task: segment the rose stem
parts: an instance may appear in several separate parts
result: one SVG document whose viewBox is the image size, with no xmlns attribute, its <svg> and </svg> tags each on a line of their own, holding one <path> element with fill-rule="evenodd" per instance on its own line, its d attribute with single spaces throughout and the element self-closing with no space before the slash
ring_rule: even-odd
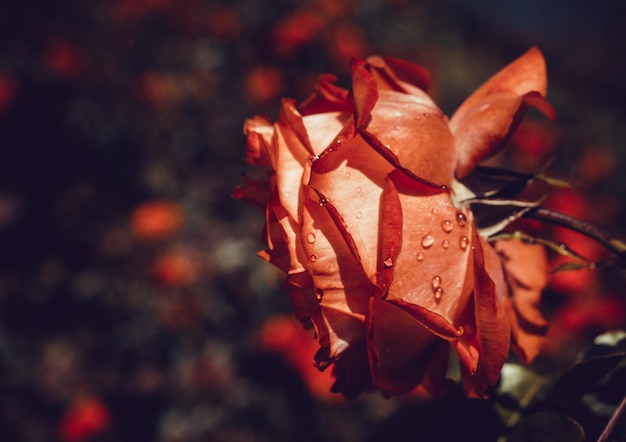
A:
<svg viewBox="0 0 626 442">
<path fill-rule="evenodd" d="M 597 442 L 604 442 L 608 440 L 608 437 L 614 428 L 620 416 L 626 407 L 626 395 L 622 400 L 613 414 L 607 425 L 597 440 Z"/>
<path fill-rule="evenodd" d="M 626 245 L 620 241 L 615 239 L 611 239 L 608 235 L 596 227 L 588 223 L 575 218 L 569 215 L 549 209 L 541 207 L 535 207 L 526 212 L 525 216 L 547 222 L 574 230 L 596 240 L 609 250 L 618 256 L 621 261 L 626 261 Z"/>
</svg>

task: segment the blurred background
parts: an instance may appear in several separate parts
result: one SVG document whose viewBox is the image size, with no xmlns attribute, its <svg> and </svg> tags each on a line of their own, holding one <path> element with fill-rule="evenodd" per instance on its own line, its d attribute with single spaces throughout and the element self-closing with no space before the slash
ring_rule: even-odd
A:
<svg viewBox="0 0 626 442">
<path fill-rule="evenodd" d="M 374 441 L 389 418 L 411 403 L 412 398 L 385 399 L 369 394 L 349 404 L 328 392 L 331 380 L 310 365 L 317 344 L 292 318 L 288 297 L 279 289 L 283 277 L 256 255 L 261 245 L 262 213 L 229 197 L 245 169 L 243 120 L 260 112 L 275 117 L 282 96 L 305 99 L 321 72 L 336 73 L 341 85 L 349 85 L 349 58 L 377 54 L 405 58 L 424 65 L 432 74 L 431 94 L 447 114 L 492 74 L 536 44 L 545 54 L 549 75 L 549 99 L 557 110 L 557 123 L 531 117 L 511 141 L 513 147 L 501 161 L 521 171 L 537 170 L 553 158 L 552 173 L 576 185 L 576 190 L 559 190 L 549 204 L 593 223 L 624 239 L 626 140 L 626 3 L 617 1 L 572 2 L 565 0 L 420 0 L 284 0 L 269 2 L 258 0 L 27 0 L 0 5 L 0 440 L 5 441 Z M 551 324 L 548 343 L 536 369 L 554 373 L 571 362 L 597 332 L 625 327 L 624 272 L 612 268 L 555 274 L 545 300 Z M 601 258 L 605 251 L 584 238 L 561 231 L 556 236 L 592 260 Z"/>
</svg>

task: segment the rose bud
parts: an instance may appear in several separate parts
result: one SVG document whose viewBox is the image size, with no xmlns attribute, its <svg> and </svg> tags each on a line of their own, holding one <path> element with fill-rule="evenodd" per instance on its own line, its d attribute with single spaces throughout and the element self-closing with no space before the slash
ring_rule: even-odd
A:
<svg viewBox="0 0 626 442">
<path fill-rule="evenodd" d="M 315 92 L 300 104 L 284 99 L 276 123 L 262 116 L 247 121 L 244 128 L 247 138 L 246 157 L 251 164 L 270 169 L 268 180 L 259 183 L 247 177 L 233 196 L 261 207 L 266 214 L 266 249 L 260 255 L 287 273 L 285 286 L 300 321 L 315 328 L 320 347 L 314 362 L 322 370 L 333 365 L 334 390 L 352 398 L 366 390 L 379 389 L 385 394 L 407 393 L 419 385 L 436 395 L 445 377 L 451 347 L 459 358 L 463 386 L 468 396 L 481 397 L 495 384 L 512 344 L 529 361 L 542 342 L 528 335 L 546 333 L 534 307 L 547 271 L 545 258 L 522 263 L 533 269 L 525 274 L 518 259 L 504 259 L 487 240 L 538 202 L 517 202 L 508 195 L 520 193 L 531 180 L 514 174 L 499 176 L 477 164 L 500 150 L 517 125 L 528 104 L 552 117 L 553 110 L 545 100 L 546 88 L 545 62 L 535 47 L 494 76 L 466 100 L 449 120 L 426 93 L 430 77 L 424 68 L 399 59 L 375 57 L 352 62 L 352 92 L 336 86 L 332 75 L 321 76 Z M 472 210 L 477 200 L 487 207 L 492 199 L 500 199 L 492 207 L 507 207 L 506 215 L 485 217 Z M 518 329 L 521 321 L 516 319 L 518 305 L 542 327 Z M 543 275 L 532 284 L 530 300 L 511 280 L 521 283 L 527 275 Z M 512 278 L 506 273 L 509 263 L 516 267 Z"/>
</svg>

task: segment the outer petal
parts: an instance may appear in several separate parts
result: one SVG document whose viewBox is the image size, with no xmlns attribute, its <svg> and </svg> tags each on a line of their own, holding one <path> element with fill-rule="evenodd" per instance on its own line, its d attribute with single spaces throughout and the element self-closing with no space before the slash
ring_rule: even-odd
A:
<svg viewBox="0 0 626 442">
<path fill-rule="evenodd" d="M 430 101 L 430 98 L 424 93 L 428 88 L 430 81 L 430 76 L 427 70 L 423 67 L 401 59 L 387 57 L 371 56 L 366 59 L 372 68 L 371 72 L 375 76 L 379 90 L 387 89 L 404 92 L 422 97 Z"/>
<path fill-rule="evenodd" d="M 484 98 L 495 93 L 509 93 L 515 96 L 521 96 L 531 91 L 537 91 L 540 95 L 545 96 L 547 92 L 547 77 L 545 61 L 539 49 L 534 47 L 495 74 L 471 95 L 464 102 L 456 111 L 450 124 L 453 125 L 452 120 L 458 121 L 464 118 L 469 111 L 477 106 Z"/>
<path fill-rule="evenodd" d="M 480 397 L 484 395 L 488 387 L 493 386 L 498 380 L 501 368 L 507 357 L 510 343 L 510 329 L 505 310 L 503 306 L 504 302 L 506 289 L 500 260 L 493 248 L 475 233 L 474 240 L 474 297 L 476 333 L 470 345 L 478 350 L 479 358 L 475 373 L 463 371 L 463 382 L 468 396 Z"/>
<path fill-rule="evenodd" d="M 321 155 L 319 159 L 312 164 L 310 186 L 322 194 L 329 200 L 345 222 L 345 229 L 354 241 L 359 262 L 368 278 L 374 281 L 377 268 L 378 244 L 380 209 L 380 199 L 385 178 L 394 167 L 375 151 L 359 136 L 353 137 L 349 134 L 338 138 L 339 143 Z"/>
<path fill-rule="evenodd" d="M 274 129 L 270 120 L 264 116 L 255 116 L 254 118 L 246 120 L 244 124 L 244 133 L 247 137 L 246 150 L 246 161 L 252 165 L 261 166 L 272 166 L 269 152 Z"/>
<path fill-rule="evenodd" d="M 455 137 L 457 148 L 457 162 L 456 175 L 460 178 L 466 175 L 481 161 L 496 152 L 504 143 L 516 127 L 526 104 L 533 105 L 550 117 L 554 118 L 554 110 L 545 100 L 547 81 L 544 59 L 538 49 L 534 48 L 496 74 L 468 98 L 459 108 L 450 120 L 450 128 Z"/>
<path fill-rule="evenodd" d="M 398 394 L 408 392 L 420 383 L 426 371 L 431 356 L 437 346 L 436 337 L 413 317 L 409 314 L 391 303 L 374 296 L 370 298 L 370 311 L 368 325 L 368 351 L 373 382 L 377 386 L 384 392 Z"/>
<path fill-rule="evenodd" d="M 364 339 L 365 331 L 365 316 L 369 308 L 368 301 L 374 287 L 365 275 L 345 240 L 346 232 L 342 232 L 342 225 L 337 225 L 327 206 L 331 204 L 322 198 L 310 187 L 305 186 L 302 222 L 302 242 L 307 258 L 306 266 L 314 284 L 325 323 L 316 325 L 321 328 L 329 328 L 329 340 L 326 358 L 331 361 L 354 343 Z"/>
<path fill-rule="evenodd" d="M 295 107 L 295 103 L 289 100 L 283 100 L 278 122 L 275 126 L 276 130 L 273 145 L 274 149 L 276 180 L 280 202 L 293 220 L 298 223 L 300 222 L 299 208 L 300 204 L 300 191 L 305 163 L 314 153 L 302 119 Z"/>
<path fill-rule="evenodd" d="M 328 74 L 320 75 L 315 88 L 315 92 L 301 103 L 300 108 L 302 115 L 307 115 L 330 112 L 341 112 L 352 113 L 354 109 L 353 101 L 350 92 L 342 88 L 335 85 L 336 77 Z"/>
<path fill-rule="evenodd" d="M 511 324 L 514 347 L 521 360 L 527 363 L 534 359 L 540 351 L 545 340 L 548 324 L 539 307 L 542 291 L 547 284 L 548 270 L 548 262 L 545 250 L 541 245 L 531 245 L 518 240 L 496 241 L 495 248 L 501 257 L 504 265 L 511 292 L 511 303 L 508 310 L 509 318 Z"/>
</svg>

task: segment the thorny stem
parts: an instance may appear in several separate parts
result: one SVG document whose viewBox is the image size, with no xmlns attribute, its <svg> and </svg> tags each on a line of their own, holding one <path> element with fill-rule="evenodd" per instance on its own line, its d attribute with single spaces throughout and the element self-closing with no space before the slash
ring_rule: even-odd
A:
<svg viewBox="0 0 626 442">
<path fill-rule="evenodd" d="M 583 234 L 594 239 L 616 255 L 619 261 L 615 264 L 626 266 L 626 244 L 618 240 L 610 238 L 605 232 L 590 224 L 563 213 L 542 207 L 536 207 L 527 211 L 524 216 L 568 228 Z"/>
<path fill-rule="evenodd" d="M 609 421 L 607 425 L 597 440 L 597 442 L 607 442 L 608 438 L 615 426 L 619 418 L 626 407 L 626 395 L 620 403 Z"/>
</svg>

